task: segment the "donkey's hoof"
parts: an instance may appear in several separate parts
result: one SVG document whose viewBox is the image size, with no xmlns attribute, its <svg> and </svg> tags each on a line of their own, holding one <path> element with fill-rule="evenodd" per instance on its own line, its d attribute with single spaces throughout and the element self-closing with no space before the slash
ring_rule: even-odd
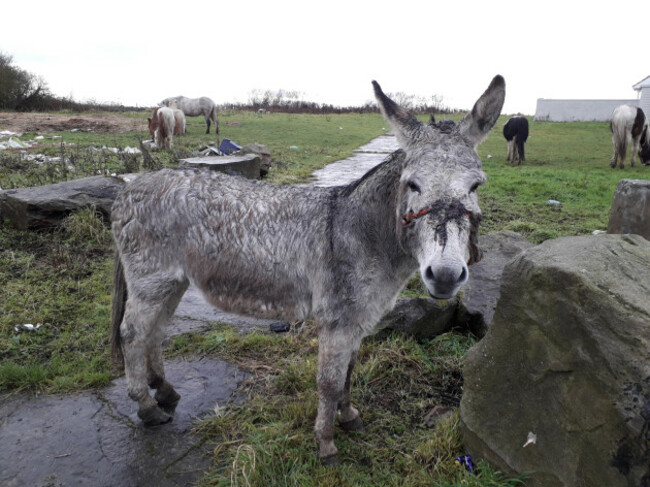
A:
<svg viewBox="0 0 650 487">
<path fill-rule="evenodd" d="M 157 406 L 152 406 L 138 411 L 138 416 L 143 422 L 145 426 L 155 426 L 167 423 L 173 420 L 173 416 L 165 412 Z"/>
<path fill-rule="evenodd" d="M 361 432 L 365 430 L 365 426 L 360 416 L 358 416 L 350 421 L 344 422 L 339 422 L 340 427 L 344 430 L 350 432 Z"/>
<path fill-rule="evenodd" d="M 324 466 L 333 466 L 340 465 L 340 458 L 339 460 L 338 454 L 335 453 L 324 457 L 319 457 L 320 463 Z"/>
<path fill-rule="evenodd" d="M 175 410 L 181 397 L 173 388 L 172 389 L 165 391 L 158 390 L 154 397 L 160 408 L 167 413 L 173 413 Z"/>
</svg>

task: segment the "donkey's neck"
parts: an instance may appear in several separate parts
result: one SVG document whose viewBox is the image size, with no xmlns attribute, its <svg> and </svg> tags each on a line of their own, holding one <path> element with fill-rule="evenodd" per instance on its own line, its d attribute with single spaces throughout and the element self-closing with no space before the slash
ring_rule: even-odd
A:
<svg viewBox="0 0 650 487">
<path fill-rule="evenodd" d="M 386 270 L 402 279 L 404 275 L 410 275 L 416 267 L 415 259 L 407 255 L 400 245 L 396 228 L 396 207 L 400 176 L 405 163 L 405 153 L 400 150 L 395 152 L 385 161 L 368 172 L 360 179 L 343 188 L 339 196 L 339 204 L 338 221 L 346 226 L 346 230 L 373 250 L 372 258 L 384 260 Z"/>
</svg>

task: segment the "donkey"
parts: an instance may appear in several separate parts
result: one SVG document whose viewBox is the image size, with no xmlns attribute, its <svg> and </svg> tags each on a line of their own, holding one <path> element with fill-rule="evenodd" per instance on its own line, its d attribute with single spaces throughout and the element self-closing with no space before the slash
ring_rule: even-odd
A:
<svg viewBox="0 0 650 487">
<path fill-rule="evenodd" d="M 610 163 L 611 168 L 615 168 L 618 162 L 620 169 L 624 168 L 628 145 L 632 141 L 633 148 L 630 163 L 633 168 L 635 164 L 635 159 L 638 153 L 641 160 L 642 164 L 646 165 L 650 163 L 650 129 L 648 121 L 642 109 L 631 105 L 620 105 L 614 110 L 610 126 L 614 148 L 614 153 Z"/>
<path fill-rule="evenodd" d="M 505 123 L 503 130 L 503 134 L 508 143 L 507 160 L 513 162 L 517 161 L 519 166 L 523 160 L 525 162 L 525 152 L 524 147 L 529 134 L 529 125 L 528 120 L 524 117 L 512 117 Z"/>
<path fill-rule="evenodd" d="M 215 133 L 219 135 L 219 127 L 217 117 L 217 105 L 213 100 L 207 97 L 194 98 L 194 99 L 183 96 L 165 98 L 159 105 L 179 109 L 187 116 L 196 116 L 203 115 L 207 124 L 206 134 L 210 132 L 211 121 L 213 121 L 215 125 Z"/>
<path fill-rule="evenodd" d="M 209 302 L 223 310 L 269 318 L 299 319 L 314 318 L 320 326 L 317 383 L 319 401 L 315 429 L 319 458 L 325 465 L 339 462 L 333 434 L 336 415 L 343 430 L 362 430 L 363 422 L 350 400 L 351 376 L 361 341 L 393 306 L 399 293 L 418 268 L 430 296 L 442 299 L 453 298 L 468 278 L 468 265 L 480 260 L 478 229 L 481 216 L 476 189 L 487 180 L 476 149 L 496 123 L 505 98 L 505 81 L 497 75 L 466 117 L 446 133 L 423 123 L 387 97 L 376 82 L 372 82 L 380 109 L 397 136 L 401 148 L 351 185 L 327 188 L 308 186 L 279 186 L 208 171 L 185 169 L 165 169 L 139 176 L 117 196 L 112 209 L 112 228 L 116 246 L 115 284 L 112 318 L 112 340 L 115 353 L 124 360 L 129 397 L 138 403 L 138 415 L 147 426 L 169 422 L 180 397 L 165 378 L 161 353 L 163 327 L 174 311 L 190 282 L 198 287 Z M 157 389 L 151 398 L 149 388 Z"/>
</svg>

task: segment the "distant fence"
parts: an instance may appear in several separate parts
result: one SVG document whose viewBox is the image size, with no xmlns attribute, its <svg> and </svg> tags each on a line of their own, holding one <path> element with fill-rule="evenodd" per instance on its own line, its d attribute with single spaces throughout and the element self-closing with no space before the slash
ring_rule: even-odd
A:
<svg viewBox="0 0 650 487">
<path fill-rule="evenodd" d="M 618 106 L 624 104 L 630 104 L 635 106 L 639 106 L 639 99 L 617 100 L 595 100 L 545 99 L 541 98 L 537 100 L 537 105 L 534 120 L 539 121 L 567 122 L 582 121 L 610 121 L 614 109 Z"/>
</svg>

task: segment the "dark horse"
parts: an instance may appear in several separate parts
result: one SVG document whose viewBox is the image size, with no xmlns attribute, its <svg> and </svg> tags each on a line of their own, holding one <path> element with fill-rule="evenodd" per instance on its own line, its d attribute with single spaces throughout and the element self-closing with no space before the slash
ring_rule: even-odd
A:
<svg viewBox="0 0 650 487">
<path fill-rule="evenodd" d="M 387 97 L 375 81 L 374 90 L 380 108 L 396 135 L 402 148 L 354 183 L 341 187 L 279 186 L 208 171 L 166 169 L 138 176 L 118 195 L 112 209 L 112 226 L 117 252 L 112 322 L 115 351 L 123 354 L 129 397 L 138 403 L 138 415 L 148 426 L 169 422 L 180 396 L 165 378 L 161 346 L 165 326 L 190 283 L 197 285 L 209 302 L 226 311 L 285 319 L 314 318 L 320 326 L 317 383 L 319 400 L 315 426 L 319 457 L 324 464 L 338 462 L 333 430 L 336 417 L 344 430 L 359 430 L 364 424 L 350 400 L 351 376 L 361 341 L 393 306 L 399 293 L 418 269 L 429 294 L 438 299 L 452 299 L 468 279 L 468 266 L 479 260 L 478 227 L 481 217 L 477 189 L 486 179 L 476 149 L 497 122 L 505 98 L 505 81 L 497 75 L 465 119 L 443 131 L 422 122 Z M 157 389 L 152 398 L 149 388 Z"/>
<path fill-rule="evenodd" d="M 524 146 L 529 134 L 529 125 L 528 120 L 524 117 L 513 117 L 507 121 L 503 129 L 503 134 L 508 143 L 508 147 L 507 160 L 513 162 L 517 161 L 519 165 L 525 158 Z"/>
</svg>

